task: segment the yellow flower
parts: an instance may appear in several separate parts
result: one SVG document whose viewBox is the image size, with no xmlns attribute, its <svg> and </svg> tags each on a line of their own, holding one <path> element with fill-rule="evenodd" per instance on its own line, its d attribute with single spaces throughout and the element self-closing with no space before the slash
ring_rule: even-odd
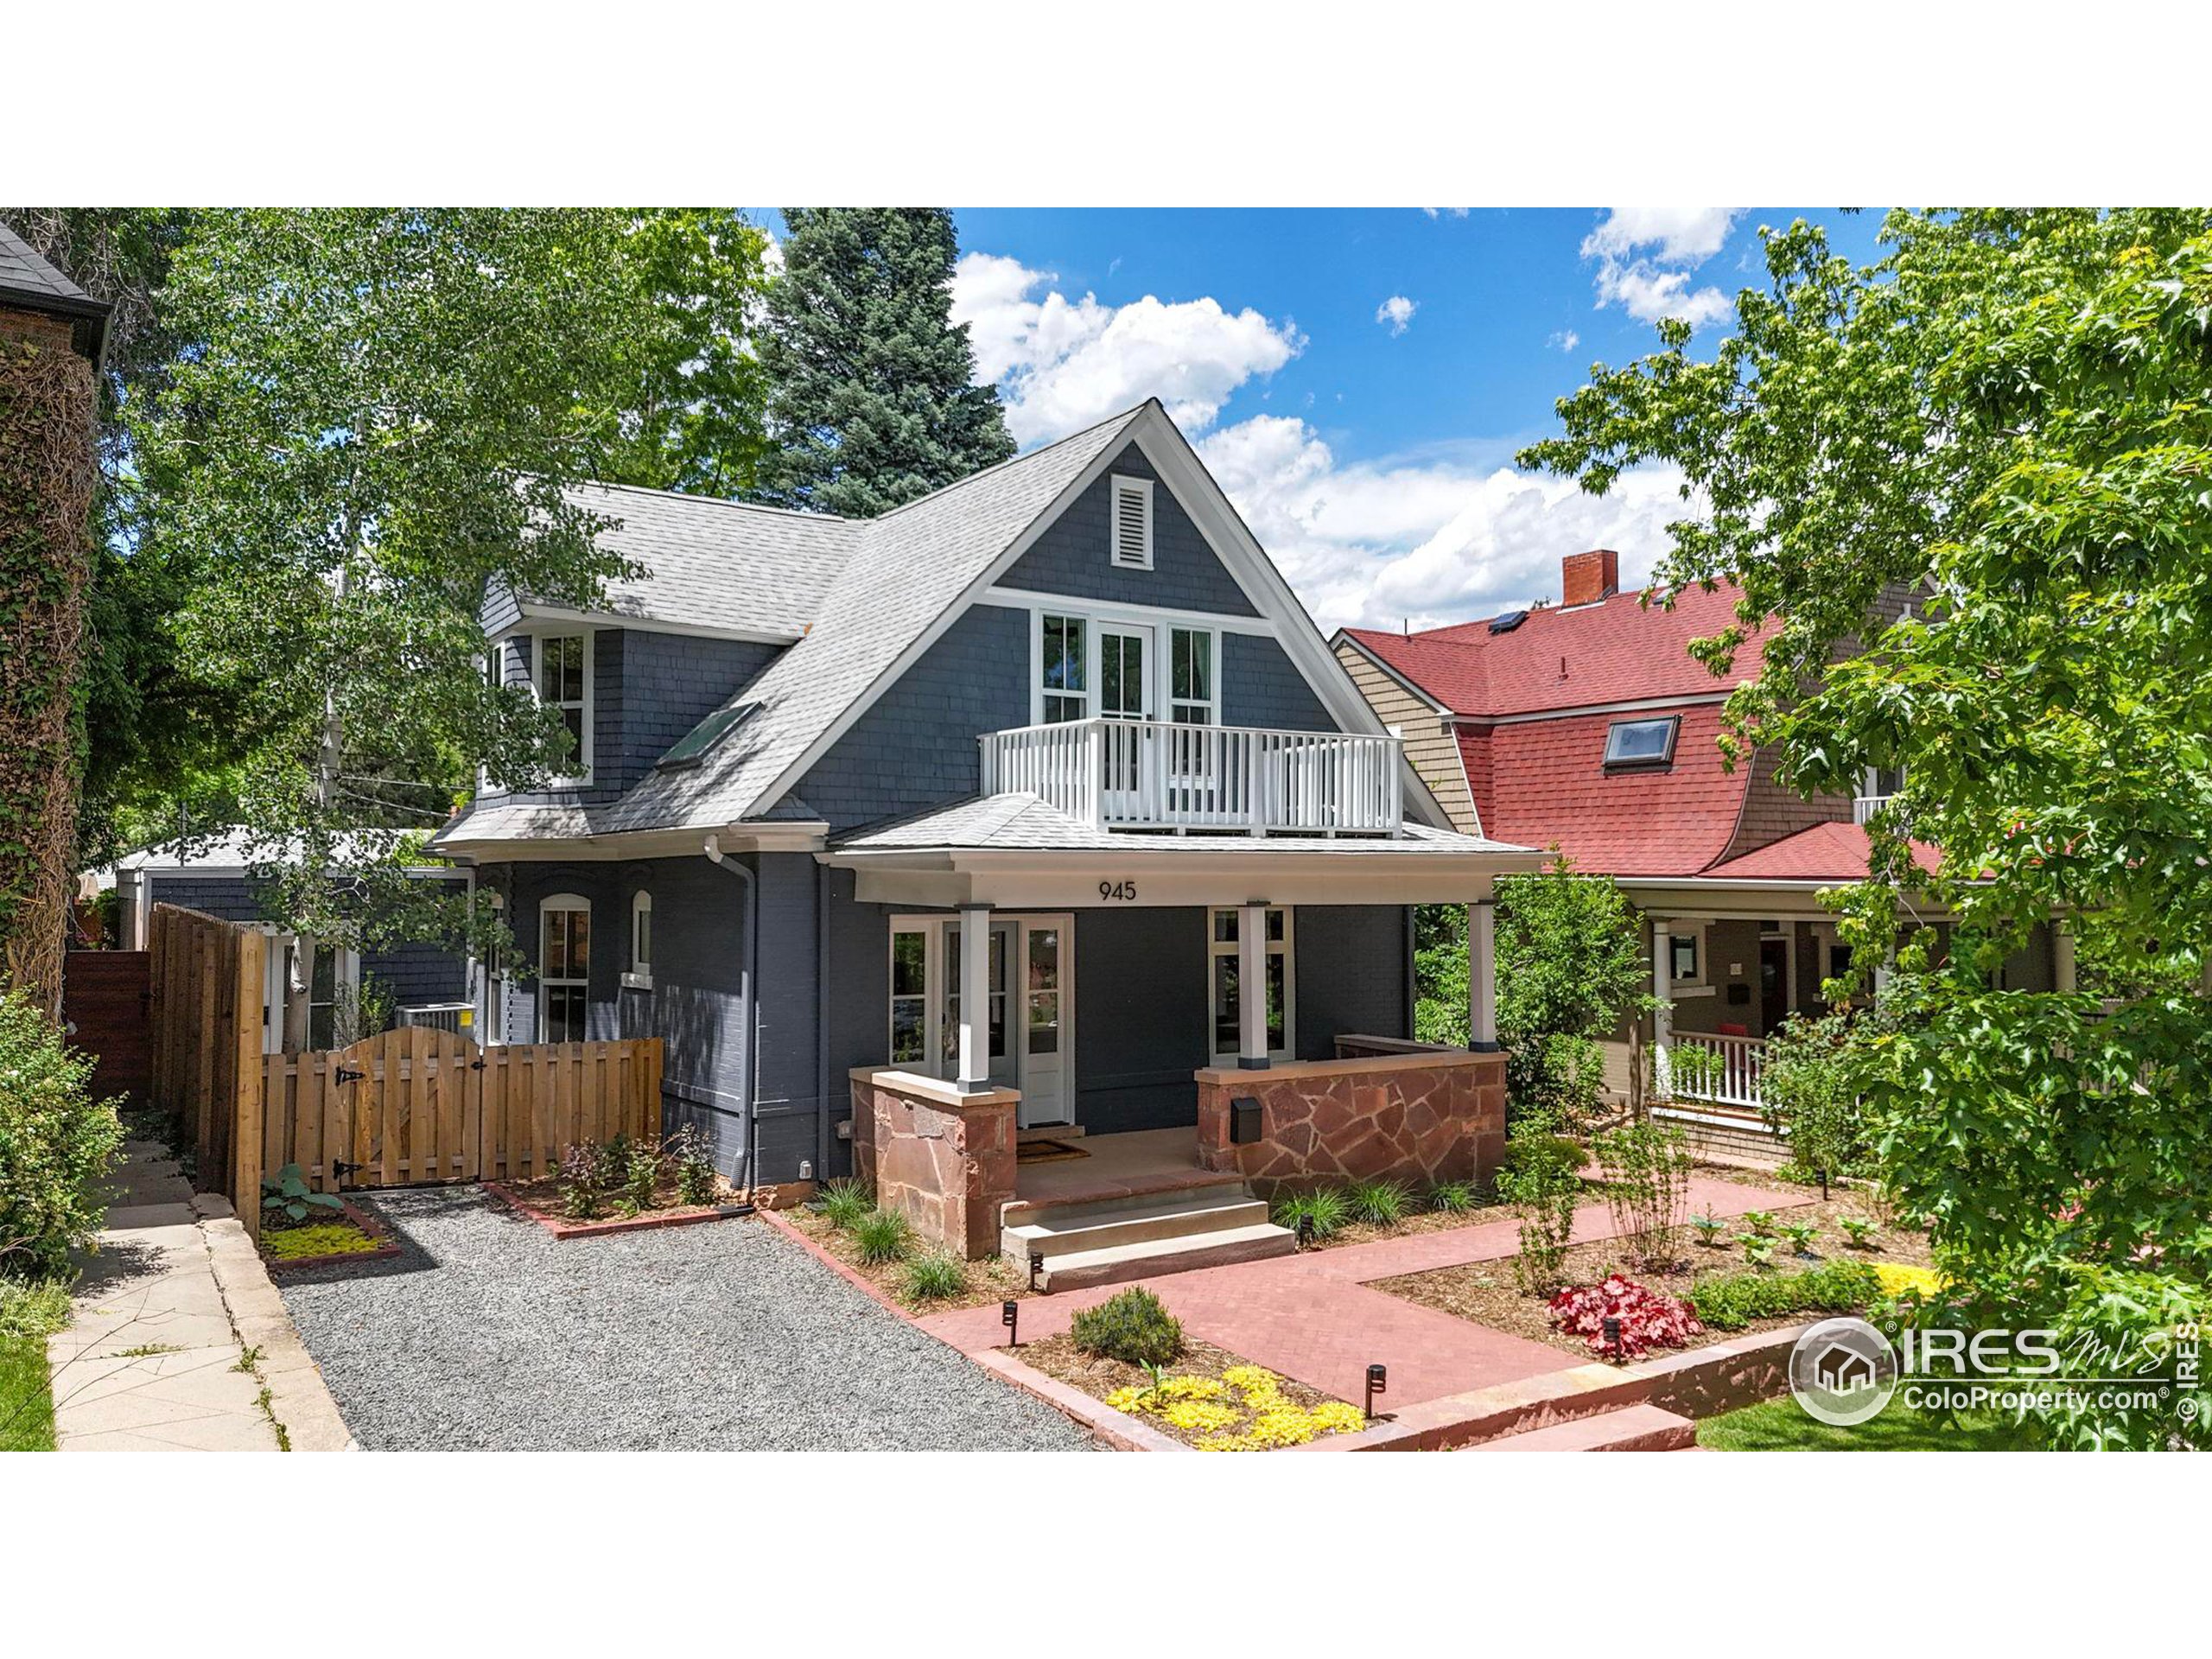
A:
<svg viewBox="0 0 2212 1659">
<path fill-rule="evenodd" d="M 1885 1262 L 1875 1264 L 1874 1271 L 1884 1291 L 1893 1297 L 1909 1292 L 1932 1294 L 1941 1290 L 1945 1282 L 1942 1276 L 1929 1268 Z"/>
<path fill-rule="evenodd" d="M 1169 1406 L 1160 1414 L 1166 1421 L 1177 1427 L 1192 1432 L 1225 1430 L 1235 1427 L 1242 1421 L 1242 1414 L 1233 1408 L 1200 1401 L 1186 1401 Z"/>
</svg>

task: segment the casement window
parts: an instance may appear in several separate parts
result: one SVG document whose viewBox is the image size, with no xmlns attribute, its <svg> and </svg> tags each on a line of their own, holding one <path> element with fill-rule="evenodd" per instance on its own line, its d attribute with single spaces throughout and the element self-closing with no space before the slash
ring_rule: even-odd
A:
<svg viewBox="0 0 2212 1659">
<path fill-rule="evenodd" d="M 1150 480 L 1117 476 L 1111 480 L 1111 537 L 1110 563 L 1116 568 L 1148 570 L 1154 567 L 1153 512 L 1153 485 Z"/>
<path fill-rule="evenodd" d="M 929 960 L 937 928 L 895 929 L 892 938 L 889 1064 L 933 1071 L 929 1005 L 932 982 Z"/>
<path fill-rule="evenodd" d="M 542 705 L 559 709 L 574 746 L 563 779 L 584 779 L 590 776 L 593 761 L 591 706 L 592 675 L 590 658 L 590 632 L 539 636 L 536 641 L 537 658 L 535 684 Z"/>
<path fill-rule="evenodd" d="M 1041 648 L 1039 655 L 1042 723 L 1056 723 L 1084 720 L 1089 715 L 1088 625 L 1082 616 L 1047 614 L 1041 616 Z"/>
<path fill-rule="evenodd" d="M 1656 719 L 1617 721 L 1610 724 L 1603 763 L 1609 769 L 1662 766 L 1671 763 L 1680 722 L 1679 715 Z"/>
<path fill-rule="evenodd" d="M 1209 725 L 1217 723 L 1218 696 L 1216 671 L 1217 636 L 1211 629 L 1176 626 L 1170 628 L 1169 717 L 1175 724 Z"/>
<path fill-rule="evenodd" d="M 556 894 L 541 904 L 541 946 L 539 960 L 539 1040 L 545 1042 L 582 1041 L 586 1038 L 590 943 L 590 905 L 588 899 L 575 894 Z"/>
<path fill-rule="evenodd" d="M 1241 1052 L 1242 986 L 1237 909 L 1227 908 L 1211 912 L 1210 975 L 1214 1054 L 1233 1058 Z M 1265 912 L 1266 957 L 1267 1043 L 1270 1058 L 1289 1059 L 1294 1045 L 1294 957 L 1291 913 L 1287 908 L 1269 908 Z"/>
<path fill-rule="evenodd" d="M 630 915 L 629 965 L 623 976 L 623 984 L 629 988 L 652 989 L 652 901 L 651 892 L 641 890 L 632 897 Z"/>
<path fill-rule="evenodd" d="M 1695 983 L 1700 982 L 1700 935 L 1694 932 L 1670 936 L 1669 980 L 1678 983 Z"/>
</svg>

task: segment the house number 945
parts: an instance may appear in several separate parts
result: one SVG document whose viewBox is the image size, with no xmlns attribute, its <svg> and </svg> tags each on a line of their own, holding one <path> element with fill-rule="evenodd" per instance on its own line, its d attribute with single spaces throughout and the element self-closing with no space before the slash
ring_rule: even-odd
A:
<svg viewBox="0 0 2212 1659">
<path fill-rule="evenodd" d="M 1103 880 L 1097 885 L 1101 900 L 1135 902 L 1138 897 L 1137 885 L 1134 880 Z"/>
</svg>

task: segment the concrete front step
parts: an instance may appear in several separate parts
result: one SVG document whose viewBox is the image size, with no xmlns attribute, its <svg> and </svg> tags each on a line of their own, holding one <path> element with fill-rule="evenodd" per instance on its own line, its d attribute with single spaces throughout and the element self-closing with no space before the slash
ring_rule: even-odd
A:
<svg viewBox="0 0 2212 1659">
<path fill-rule="evenodd" d="M 1139 1197 L 1126 1197 L 1065 1205 L 1034 1212 L 1001 1228 L 1001 1252 L 1025 1268 L 1032 1254 L 1056 1256 L 1093 1252 L 1119 1246 L 1257 1225 L 1268 1221 L 1268 1210 L 1241 1182 Z"/>
<path fill-rule="evenodd" d="M 1476 1452 L 1677 1451 L 1695 1447 L 1695 1424 L 1690 1420 L 1646 1402 L 1592 1415 L 1580 1417 L 1483 1441 L 1463 1449 Z"/>
<path fill-rule="evenodd" d="M 1296 1236 L 1290 1230 L 1263 1222 L 1257 1224 L 1173 1236 L 1046 1257 L 1035 1283 L 1040 1291 L 1058 1291 L 1119 1283 L 1135 1279 L 1291 1255 L 1296 1251 Z"/>
</svg>

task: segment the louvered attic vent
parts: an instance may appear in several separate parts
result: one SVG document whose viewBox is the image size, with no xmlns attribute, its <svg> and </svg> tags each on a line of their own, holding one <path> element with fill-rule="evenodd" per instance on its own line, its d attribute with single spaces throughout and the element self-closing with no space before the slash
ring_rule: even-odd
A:
<svg viewBox="0 0 2212 1659">
<path fill-rule="evenodd" d="M 1147 569 L 1153 568 L 1152 484 L 1148 480 L 1116 476 L 1112 480 L 1112 536 L 1111 563 L 1119 569 Z"/>
</svg>

